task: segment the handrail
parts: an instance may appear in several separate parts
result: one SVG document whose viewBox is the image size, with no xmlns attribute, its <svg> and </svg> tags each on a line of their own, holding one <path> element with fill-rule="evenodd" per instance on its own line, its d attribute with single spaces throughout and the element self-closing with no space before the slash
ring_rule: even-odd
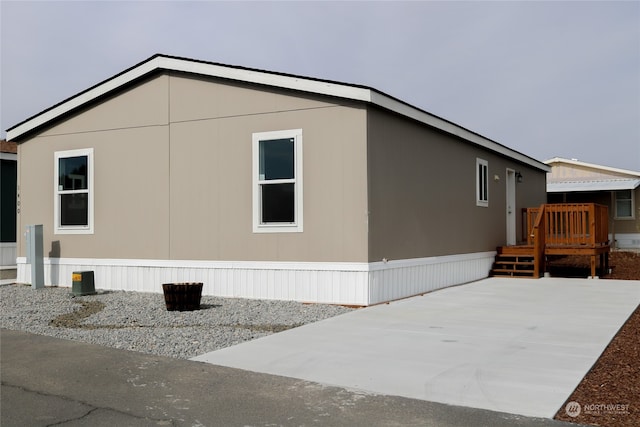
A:
<svg viewBox="0 0 640 427">
<path fill-rule="evenodd" d="M 530 236 L 533 241 L 534 247 L 534 277 L 540 277 L 540 273 L 544 271 L 545 267 L 545 258 L 544 254 L 545 248 L 545 234 L 546 225 L 545 204 L 542 204 L 536 211 L 537 216 L 531 230 Z"/>
<path fill-rule="evenodd" d="M 534 240 L 533 239 L 533 228 L 539 214 L 541 208 L 537 207 L 526 208 L 526 227 L 527 245 L 533 245 Z"/>
</svg>

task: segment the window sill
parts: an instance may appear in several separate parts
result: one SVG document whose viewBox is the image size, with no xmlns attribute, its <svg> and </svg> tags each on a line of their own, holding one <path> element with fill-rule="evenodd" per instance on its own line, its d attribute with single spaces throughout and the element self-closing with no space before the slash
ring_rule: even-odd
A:
<svg viewBox="0 0 640 427">
<path fill-rule="evenodd" d="M 291 225 L 272 225 L 260 225 L 254 226 L 253 233 L 289 233 L 302 232 L 303 230 L 302 225 L 295 224 Z"/>
<path fill-rule="evenodd" d="M 92 228 L 57 228 L 53 231 L 55 235 L 68 234 L 94 234 L 94 232 Z"/>
</svg>

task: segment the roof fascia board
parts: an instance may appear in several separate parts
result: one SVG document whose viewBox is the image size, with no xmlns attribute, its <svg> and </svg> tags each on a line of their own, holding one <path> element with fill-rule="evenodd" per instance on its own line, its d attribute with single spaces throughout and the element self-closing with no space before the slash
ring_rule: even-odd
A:
<svg viewBox="0 0 640 427">
<path fill-rule="evenodd" d="M 238 81 L 313 93 L 367 102 L 371 102 L 371 89 L 330 82 L 277 74 L 262 71 L 239 68 L 201 62 L 194 62 L 172 57 L 158 57 L 160 67 L 168 70 L 185 72 Z"/>
</svg>

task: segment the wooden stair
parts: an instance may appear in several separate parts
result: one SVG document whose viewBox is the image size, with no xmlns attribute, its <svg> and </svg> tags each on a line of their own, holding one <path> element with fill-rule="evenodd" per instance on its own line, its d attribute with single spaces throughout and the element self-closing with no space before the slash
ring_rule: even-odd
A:
<svg viewBox="0 0 640 427">
<path fill-rule="evenodd" d="M 533 245 L 523 245 L 519 246 L 512 246 L 498 247 L 496 258 L 490 273 L 490 277 L 511 277 L 534 278 L 534 249 Z"/>
</svg>

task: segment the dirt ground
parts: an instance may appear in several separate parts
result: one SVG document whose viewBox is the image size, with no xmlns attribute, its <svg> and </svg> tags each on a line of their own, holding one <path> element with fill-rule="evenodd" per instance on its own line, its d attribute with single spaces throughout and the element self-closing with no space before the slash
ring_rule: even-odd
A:
<svg viewBox="0 0 640 427">
<path fill-rule="evenodd" d="M 555 419 L 582 424 L 615 427 L 619 426 L 640 427 L 640 308 L 639 306 L 622 327 L 595 364 L 555 416 Z M 610 254 L 610 263 L 611 273 L 603 275 L 601 279 L 640 280 L 640 253 L 617 251 Z M 568 277 L 586 277 L 590 274 L 588 257 L 573 256 L 551 260 L 548 267 L 551 274 L 557 276 L 564 274 Z"/>
</svg>

